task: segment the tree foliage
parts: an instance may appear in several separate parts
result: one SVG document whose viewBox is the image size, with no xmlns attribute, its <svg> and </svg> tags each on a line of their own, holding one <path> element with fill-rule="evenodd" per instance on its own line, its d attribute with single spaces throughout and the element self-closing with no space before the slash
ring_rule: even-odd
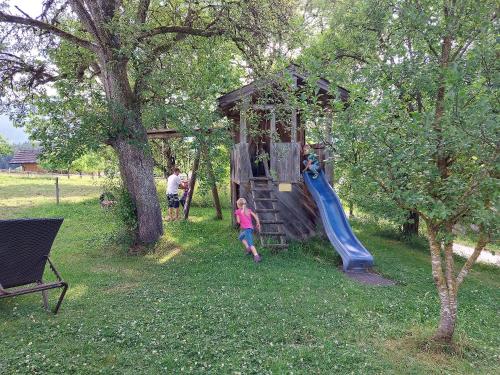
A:
<svg viewBox="0 0 500 375">
<path fill-rule="evenodd" d="M 5 138 L 1 135 L 0 136 L 0 156 L 4 156 L 9 155 L 11 154 L 13 150 L 12 147 Z"/>
<path fill-rule="evenodd" d="M 357 191 L 382 196 L 400 208 L 418 213 L 426 223 L 432 262 L 432 272 L 441 302 L 441 319 L 435 339 L 449 342 L 453 334 L 457 316 L 457 291 L 464 278 L 486 244 L 497 236 L 498 224 L 499 141 L 497 59 L 495 50 L 497 23 L 496 6 L 493 1 L 407 1 L 362 0 L 354 2 L 337 2 L 330 28 L 309 51 L 304 60 L 325 73 L 335 82 L 345 82 L 350 90 L 349 107 L 336 113 L 333 130 L 336 138 L 335 149 L 339 156 L 338 160 L 356 180 L 356 185 L 368 187 Z M 453 256 L 454 226 L 471 224 L 479 230 L 479 240 L 472 255 L 461 269 L 457 269 Z"/>
<path fill-rule="evenodd" d="M 58 154 L 65 160 L 73 160 L 90 150 L 95 150 L 103 143 L 111 145 L 117 152 L 122 179 L 137 213 L 137 241 L 144 243 L 154 242 L 162 233 L 161 213 L 153 177 L 153 164 L 143 121 L 157 118 L 149 113 L 154 103 L 158 104 L 156 77 L 176 78 L 176 71 L 185 67 L 181 64 L 170 64 L 184 53 L 186 69 L 199 57 L 195 47 L 191 56 L 186 55 L 184 48 L 188 48 L 199 40 L 209 38 L 230 43 L 239 54 L 234 59 L 244 57 L 256 70 L 265 69 L 280 52 L 285 30 L 295 9 L 293 0 L 208 1 L 176 0 L 167 2 L 156 0 L 117 1 L 57 0 L 44 2 L 42 14 L 34 18 L 3 3 L 0 9 L 0 21 L 4 26 L 1 36 L 3 41 L 0 52 L 0 91 L 3 106 L 8 106 L 19 122 L 24 122 L 32 134 L 40 140 L 45 149 Z M 169 85 L 171 90 L 162 99 L 172 100 L 172 108 L 184 95 L 184 87 Z M 206 94 L 201 88 L 199 103 Z M 208 81 L 200 81 L 200 87 Z M 164 123 L 155 123 L 159 127 Z"/>
</svg>

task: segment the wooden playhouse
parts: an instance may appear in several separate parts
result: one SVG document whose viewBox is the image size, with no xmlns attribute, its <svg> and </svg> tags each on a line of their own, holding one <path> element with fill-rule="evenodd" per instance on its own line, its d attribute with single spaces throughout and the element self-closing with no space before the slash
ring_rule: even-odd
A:
<svg viewBox="0 0 500 375">
<path fill-rule="evenodd" d="M 221 96 L 218 100 L 219 110 L 232 121 L 231 131 L 234 144 L 231 151 L 231 201 L 234 208 L 239 197 L 245 198 L 258 214 L 262 223 L 261 239 L 262 245 L 279 248 L 286 247 L 288 239 L 302 240 L 321 232 L 321 222 L 317 208 L 302 180 L 302 149 L 306 141 L 306 126 L 301 121 L 303 117 L 298 102 L 287 100 L 292 106 L 283 111 L 277 108 L 286 108 L 282 94 L 284 81 L 289 95 L 305 97 L 308 76 L 299 73 L 297 66 L 292 65 L 274 78 L 254 82 Z M 343 100 L 347 99 L 348 91 L 340 87 L 332 87 L 326 79 L 320 79 L 315 82 L 316 105 L 321 106 L 324 118 L 331 120 L 331 99 L 338 95 Z M 314 146 L 321 161 L 329 158 L 320 144 Z M 333 165 L 328 164 L 324 170 L 331 183 Z M 324 139 L 332 139 L 331 131 L 327 131 Z"/>
</svg>

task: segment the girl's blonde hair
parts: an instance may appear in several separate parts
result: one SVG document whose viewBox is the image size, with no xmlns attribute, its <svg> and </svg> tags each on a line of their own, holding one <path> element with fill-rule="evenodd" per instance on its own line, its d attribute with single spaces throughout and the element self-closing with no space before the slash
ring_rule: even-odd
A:
<svg viewBox="0 0 500 375">
<path fill-rule="evenodd" d="M 242 198 L 239 198 L 236 203 L 239 209 L 243 208 L 243 211 L 245 215 L 248 215 L 247 203 L 246 199 Z"/>
</svg>

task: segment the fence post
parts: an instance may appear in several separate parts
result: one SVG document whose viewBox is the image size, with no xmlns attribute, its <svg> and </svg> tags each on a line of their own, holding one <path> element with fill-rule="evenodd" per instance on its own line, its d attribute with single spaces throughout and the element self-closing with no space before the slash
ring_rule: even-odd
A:
<svg viewBox="0 0 500 375">
<path fill-rule="evenodd" d="M 60 198 L 59 182 L 59 178 L 57 177 L 55 178 L 56 194 L 56 204 L 59 204 Z"/>
</svg>

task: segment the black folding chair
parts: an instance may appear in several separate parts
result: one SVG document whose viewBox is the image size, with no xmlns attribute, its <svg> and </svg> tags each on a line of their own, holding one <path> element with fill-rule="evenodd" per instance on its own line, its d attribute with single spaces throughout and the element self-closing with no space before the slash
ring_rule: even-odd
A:
<svg viewBox="0 0 500 375">
<path fill-rule="evenodd" d="M 61 294 L 53 313 L 57 314 L 66 293 L 68 285 L 62 278 L 49 258 L 49 254 L 54 240 L 64 219 L 16 219 L 14 220 L 0 220 L 0 299 L 37 292 L 41 292 L 45 309 L 49 310 L 47 293 L 49 289 L 62 288 Z M 43 282 L 43 275 L 47 262 L 58 280 L 53 282 Z"/>
</svg>

